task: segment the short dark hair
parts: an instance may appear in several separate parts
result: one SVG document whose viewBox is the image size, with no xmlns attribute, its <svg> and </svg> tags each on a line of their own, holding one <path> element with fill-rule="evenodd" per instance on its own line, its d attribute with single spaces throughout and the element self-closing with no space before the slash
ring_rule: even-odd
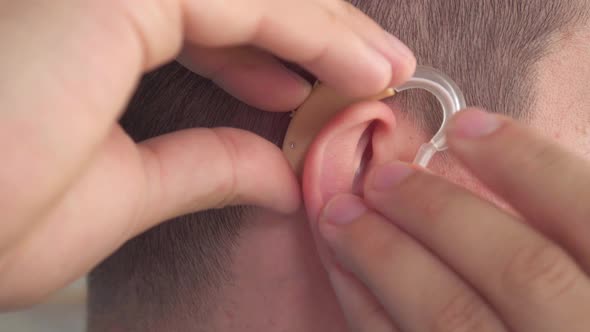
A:
<svg viewBox="0 0 590 332">
<path fill-rule="evenodd" d="M 521 117 L 532 111 L 530 106 L 535 97 L 534 84 L 537 63 L 548 52 L 557 33 L 571 29 L 588 16 L 587 2 L 571 0 L 350 0 L 356 5 L 411 47 L 420 63 L 438 68 L 456 80 L 465 94 L 468 104 L 482 106 L 491 111 Z M 245 224 L 244 216 L 253 210 L 248 207 L 232 207 L 183 216 L 154 228 L 131 240 L 92 272 L 89 279 L 89 326 L 98 330 L 116 324 L 131 322 L 125 329 L 148 331 L 154 324 L 149 318 L 178 312 L 179 305 L 191 306 L 191 316 L 196 313 L 206 314 L 206 303 L 223 283 L 231 279 L 228 270 L 236 240 Z M 195 127 L 229 126 L 250 130 L 281 146 L 290 115 L 262 112 L 239 102 L 216 87 L 211 82 L 192 73 L 174 62 L 145 76 L 121 121 L 124 128 L 137 141 L 180 129 Z M 411 115 L 432 131 L 440 120 L 437 102 L 425 93 L 414 92 L 400 95 L 399 102 L 411 111 Z M 182 296 L 188 292 L 196 296 Z"/>
</svg>

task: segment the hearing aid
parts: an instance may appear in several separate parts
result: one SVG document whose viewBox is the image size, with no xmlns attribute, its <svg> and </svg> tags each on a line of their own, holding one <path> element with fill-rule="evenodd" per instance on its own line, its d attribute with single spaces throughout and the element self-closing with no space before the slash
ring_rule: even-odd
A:
<svg viewBox="0 0 590 332">
<path fill-rule="evenodd" d="M 365 100 L 380 100 L 391 97 L 400 92 L 411 89 L 422 89 L 434 95 L 440 104 L 443 112 L 443 119 L 440 127 L 430 141 L 421 145 L 414 159 L 414 164 L 427 168 L 430 161 L 435 154 L 448 148 L 446 141 L 446 129 L 449 119 L 457 112 L 466 106 L 464 95 L 454 81 L 441 72 L 433 68 L 424 66 L 418 66 L 413 76 L 404 84 L 395 88 L 389 88 L 377 95 L 368 98 L 356 99 L 339 94 L 334 90 L 324 84 L 316 83 L 311 93 L 304 103 L 294 112 L 284 140 L 282 150 L 297 175 L 301 175 L 305 157 L 310 145 L 323 127 L 329 122 L 332 117 L 347 106 Z"/>
</svg>

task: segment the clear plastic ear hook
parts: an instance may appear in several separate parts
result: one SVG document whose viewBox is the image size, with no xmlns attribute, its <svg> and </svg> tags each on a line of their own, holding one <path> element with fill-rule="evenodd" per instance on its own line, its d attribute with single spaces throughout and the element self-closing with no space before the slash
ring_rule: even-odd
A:
<svg viewBox="0 0 590 332">
<path fill-rule="evenodd" d="M 413 77 L 400 87 L 395 88 L 396 93 L 406 90 L 416 88 L 426 90 L 435 96 L 441 105 L 443 112 L 443 118 L 441 126 L 438 131 L 429 142 L 423 144 L 419 149 L 415 158 L 414 163 L 423 167 L 426 167 L 436 152 L 444 151 L 448 148 L 446 140 L 446 127 L 453 114 L 466 107 L 464 96 L 454 81 L 444 74 L 433 68 L 424 66 L 418 66 Z"/>
</svg>

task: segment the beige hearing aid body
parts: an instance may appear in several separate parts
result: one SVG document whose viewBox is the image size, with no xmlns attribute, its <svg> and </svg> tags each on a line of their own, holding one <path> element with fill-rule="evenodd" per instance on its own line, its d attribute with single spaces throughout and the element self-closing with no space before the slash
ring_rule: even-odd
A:
<svg viewBox="0 0 590 332">
<path fill-rule="evenodd" d="M 381 100 L 392 96 L 401 91 L 414 88 L 423 89 L 433 94 L 438 100 L 443 110 L 443 121 L 439 130 L 428 143 L 424 143 L 420 148 L 413 163 L 426 167 L 434 154 L 447 148 L 445 135 L 445 131 L 448 120 L 452 115 L 465 107 L 465 101 L 462 93 L 455 83 L 448 77 L 435 69 L 419 65 L 413 77 L 400 87 L 387 89 L 378 95 L 363 99 L 350 98 L 339 94 L 331 88 L 322 84 L 316 84 L 307 100 L 295 111 L 283 143 L 283 152 L 298 176 L 301 176 L 305 156 L 311 144 L 320 131 L 329 121 L 332 117 L 347 106 L 363 100 Z"/>
</svg>

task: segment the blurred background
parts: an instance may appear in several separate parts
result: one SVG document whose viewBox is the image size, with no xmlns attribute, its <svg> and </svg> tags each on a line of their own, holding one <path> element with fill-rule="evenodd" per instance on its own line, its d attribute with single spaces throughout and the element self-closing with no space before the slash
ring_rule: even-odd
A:
<svg viewBox="0 0 590 332">
<path fill-rule="evenodd" d="M 86 283 L 84 279 L 81 279 L 49 299 L 45 303 L 37 305 L 29 310 L 5 314 L 0 314 L 0 332 L 85 332 L 85 317 Z"/>
</svg>

